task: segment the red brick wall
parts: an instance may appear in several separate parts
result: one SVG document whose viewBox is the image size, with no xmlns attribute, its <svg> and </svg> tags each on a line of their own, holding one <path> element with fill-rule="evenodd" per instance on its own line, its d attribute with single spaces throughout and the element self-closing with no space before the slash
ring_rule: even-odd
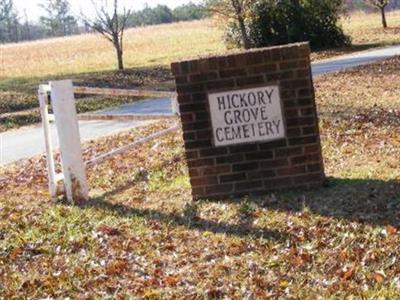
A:
<svg viewBox="0 0 400 300">
<path fill-rule="evenodd" d="M 187 159 L 194 198 L 220 198 L 230 196 L 259 195 L 273 190 L 300 187 L 307 188 L 318 186 L 324 181 L 324 173 L 310 64 L 310 49 L 308 43 L 302 43 L 254 50 L 235 54 L 209 57 L 172 63 L 172 71 L 175 77 Z M 283 112 L 286 125 L 286 138 L 269 142 L 258 142 L 232 146 L 214 147 L 208 100 L 208 93 L 278 84 L 280 88 Z"/>
</svg>

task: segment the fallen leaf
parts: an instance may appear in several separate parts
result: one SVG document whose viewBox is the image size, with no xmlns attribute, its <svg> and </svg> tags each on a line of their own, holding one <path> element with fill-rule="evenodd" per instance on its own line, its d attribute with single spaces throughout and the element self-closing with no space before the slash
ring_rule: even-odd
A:
<svg viewBox="0 0 400 300">
<path fill-rule="evenodd" d="M 285 289 L 289 286 L 289 282 L 285 280 L 281 280 L 283 281 L 280 281 L 279 286 L 281 289 Z"/>
<path fill-rule="evenodd" d="M 127 267 L 127 265 L 126 261 L 122 260 L 116 260 L 108 265 L 106 269 L 106 274 L 110 276 L 113 275 L 118 275 L 125 271 Z"/>
<path fill-rule="evenodd" d="M 397 233 L 397 229 L 393 226 L 389 224 L 389 225 L 386 226 L 386 231 L 388 235 L 393 235 Z"/>
<path fill-rule="evenodd" d="M 115 228 L 106 225 L 102 225 L 98 227 L 98 231 L 106 235 L 113 236 L 122 234 L 121 233 L 121 231 Z"/>
<path fill-rule="evenodd" d="M 356 265 L 354 262 L 346 271 L 342 272 L 341 279 L 342 277 L 342 280 L 346 281 L 350 279 L 354 276 L 356 267 Z"/>
<path fill-rule="evenodd" d="M 375 273 L 374 271 L 374 276 L 373 276 L 376 282 L 378 283 L 382 283 L 384 280 L 386 276 L 383 271 L 376 271 Z"/>
<path fill-rule="evenodd" d="M 172 286 L 176 286 L 179 281 L 177 277 L 173 276 L 168 276 L 166 277 L 165 277 L 164 281 L 167 285 Z"/>
</svg>

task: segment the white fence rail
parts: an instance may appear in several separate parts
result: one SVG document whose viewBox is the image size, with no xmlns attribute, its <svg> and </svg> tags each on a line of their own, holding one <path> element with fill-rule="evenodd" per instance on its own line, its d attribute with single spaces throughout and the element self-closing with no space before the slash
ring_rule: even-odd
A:
<svg viewBox="0 0 400 300">
<path fill-rule="evenodd" d="M 73 88 L 74 94 L 91 95 L 98 95 L 121 96 L 144 97 L 176 97 L 176 92 L 160 91 L 150 90 L 128 89 L 122 89 L 102 88 L 90 87 L 74 86 Z M 51 91 L 50 85 L 41 85 L 45 93 Z"/>
<path fill-rule="evenodd" d="M 121 89 L 100 88 L 84 87 L 74 87 L 74 94 L 97 95 L 122 96 L 145 97 L 175 97 L 176 93 L 174 92 L 159 91 L 145 90 L 139 90 L 131 89 L 133 90 Z"/>
<path fill-rule="evenodd" d="M 169 128 L 153 134 L 122 147 L 96 157 L 86 162 L 83 161 L 79 129 L 78 120 L 136 120 L 140 119 L 144 120 L 175 117 L 170 115 L 143 115 L 139 114 L 125 115 L 108 115 L 86 114 L 78 116 L 76 112 L 74 93 L 79 94 L 87 94 L 121 96 L 158 97 L 166 97 L 175 98 L 176 94 L 171 92 L 167 92 L 143 90 L 103 89 L 99 88 L 79 87 L 73 87 L 71 80 L 49 82 L 49 85 L 40 85 L 38 94 L 45 140 L 49 187 L 50 194 L 52 199 L 56 200 L 61 191 L 59 182 L 63 180 L 63 190 L 66 195 L 68 201 L 72 203 L 79 201 L 84 201 L 88 199 L 88 187 L 86 175 L 86 167 L 100 163 L 107 159 L 150 141 L 166 135 L 178 130 L 179 126 L 177 124 Z M 57 174 L 55 170 L 55 166 L 50 126 L 51 120 L 54 120 L 59 140 L 62 168 L 62 173 Z M 54 115 L 48 113 L 50 97 L 51 99 Z"/>
<path fill-rule="evenodd" d="M 102 120 L 107 121 L 107 120 L 128 121 L 143 121 L 147 120 L 166 119 L 174 119 L 176 118 L 176 114 L 168 114 L 170 115 L 164 114 L 99 114 L 83 113 L 85 114 L 80 114 L 78 115 L 78 119 L 84 121 L 98 120 Z"/>
<path fill-rule="evenodd" d="M 178 107 L 176 99 L 176 92 L 146 90 L 130 89 L 125 90 L 123 89 L 99 88 L 74 86 L 73 88 L 74 94 L 89 95 L 98 95 L 119 96 L 146 97 L 166 97 L 171 99 L 172 109 L 173 114 L 142 114 L 138 113 L 132 114 L 107 114 L 85 113 L 78 115 L 78 120 L 86 121 L 99 120 L 133 121 L 146 120 L 165 119 L 169 118 L 171 119 L 175 118 L 178 111 Z M 50 85 L 41 85 L 42 93 L 50 93 Z M 49 121 L 54 122 L 54 114 L 48 114 Z"/>
<path fill-rule="evenodd" d="M 100 163 L 105 160 L 114 156 L 125 152 L 143 144 L 152 140 L 155 139 L 159 138 L 168 134 L 176 131 L 180 129 L 178 125 L 175 125 L 169 128 L 150 135 L 144 138 L 142 138 L 132 143 L 127 145 L 111 151 L 107 153 L 103 154 L 88 161 L 86 163 L 87 166 L 91 166 Z"/>
</svg>

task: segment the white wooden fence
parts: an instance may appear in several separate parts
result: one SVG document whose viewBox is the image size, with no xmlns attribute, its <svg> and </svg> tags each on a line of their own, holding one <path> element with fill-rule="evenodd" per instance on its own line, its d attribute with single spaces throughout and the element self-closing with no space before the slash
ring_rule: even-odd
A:
<svg viewBox="0 0 400 300">
<path fill-rule="evenodd" d="M 71 80 L 49 82 L 49 85 L 40 85 L 38 92 L 39 101 L 45 140 L 46 156 L 48 173 L 49 191 L 53 200 L 56 200 L 58 195 L 63 192 L 69 202 L 73 203 L 88 200 L 89 196 L 89 190 L 86 175 L 86 166 L 94 165 L 103 161 L 113 156 L 124 152 L 152 140 L 166 135 L 179 129 L 180 126 L 177 124 L 167 129 L 138 140 L 132 143 L 94 158 L 86 162 L 83 161 L 80 135 L 79 131 L 78 120 L 105 120 L 154 119 L 172 117 L 165 115 L 109 115 L 87 114 L 79 116 L 76 111 L 74 94 L 108 95 L 115 96 L 162 97 L 168 97 L 175 100 L 176 94 L 172 92 L 168 92 L 140 90 L 104 89 L 100 88 L 78 87 L 74 87 Z M 50 124 L 54 120 L 59 141 L 62 169 L 62 173 L 56 173 Z M 50 98 L 54 115 L 49 115 Z M 176 105 L 176 101 L 173 101 L 173 110 L 175 115 L 177 114 Z"/>
</svg>

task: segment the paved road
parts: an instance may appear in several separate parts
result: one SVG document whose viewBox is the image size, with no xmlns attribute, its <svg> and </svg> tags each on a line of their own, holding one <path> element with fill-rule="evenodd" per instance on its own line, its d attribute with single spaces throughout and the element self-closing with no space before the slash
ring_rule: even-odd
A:
<svg viewBox="0 0 400 300">
<path fill-rule="evenodd" d="M 14 162 L 23 158 L 28 158 L 45 152 L 44 143 L 44 136 L 42 127 L 39 125 L 34 126 L 11 131 L 0 134 L 0 164 L 6 164 Z M 117 131 L 144 125 L 145 121 L 121 121 L 117 122 L 113 121 L 80 121 L 79 124 L 81 136 L 82 140 L 88 140 L 114 133 Z M 57 137 L 55 127 L 56 126 L 52 125 L 52 139 L 55 147 L 58 147 Z"/>
<path fill-rule="evenodd" d="M 396 56 L 400 55 L 400 45 L 398 46 L 393 46 L 380 49 L 373 50 L 369 50 L 365 51 L 342 56 L 326 60 L 312 64 L 312 72 L 314 76 L 324 74 L 331 73 L 350 68 L 362 65 L 370 64 L 375 62 Z"/>
<path fill-rule="evenodd" d="M 28 158 L 45 152 L 43 130 L 40 124 L 39 125 L 27 127 L 2 133 L 0 133 L 0 165 L 5 165 L 19 160 L 24 158 Z M 99 137 L 108 135 L 120 130 L 124 130 L 144 125 L 147 121 L 80 121 L 79 123 L 81 138 L 84 141 L 91 140 Z M 172 114 L 171 102 L 169 98 L 159 98 L 161 99 L 145 100 L 120 106 L 120 107 L 98 111 L 97 114 L 132 114 L 132 113 L 149 115 L 156 114 L 158 115 L 163 114 L 168 115 Z M 57 135 L 54 124 L 51 126 L 54 148 L 58 147 Z"/>
<path fill-rule="evenodd" d="M 44 152 L 44 146 L 43 133 L 40 126 L 36 126 L 8 132 L 0 134 L 0 164 L 8 164 L 24 158 L 28 158 Z M 361 52 L 319 62 L 312 65 L 312 72 L 314 76 L 335 72 L 357 66 L 371 63 L 398 55 L 400 55 L 400 46 L 394 46 L 381 49 Z M 157 99 L 141 101 L 136 103 L 123 105 L 117 108 L 108 109 L 98 112 L 100 114 L 130 114 L 134 113 L 141 114 L 168 114 L 172 113 L 171 102 L 168 98 Z M 135 121 L 81 121 L 80 126 L 81 136 L 83 140 L 87 140 L 111 134 L 117 130 L 127 129 L 143 125 L 143 122 Z M 55 131 L 53 127 L 53 140 L 57 140 Z"/>
<path fill-rule="evenodd" d="M 102 110 L 96 113 L 101 114 L 109 114 L 118 115 L 135 114 L 158 115 L 172 115 L 171 99 L 167 98 L 161 98 L 157 99 L 145 100 L 133 103 L 122 105 L 116 108 L 111 108 Z"/>
</svg>

